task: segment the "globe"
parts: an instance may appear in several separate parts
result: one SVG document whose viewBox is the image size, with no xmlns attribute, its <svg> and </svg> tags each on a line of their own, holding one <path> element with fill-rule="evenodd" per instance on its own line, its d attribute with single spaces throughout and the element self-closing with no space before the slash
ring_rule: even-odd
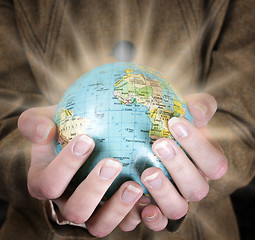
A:
<svg viewBox="0 0 255 240">
<path fill-rule="evenodd" d="M 62 97 L 58 105 L 56 113 L 55 121 L 58 131 L 55 148 L 57 154 L 75 137 L 80 134 L 86 134 L 92 137 L 95 142 L 95 148 L 93 152 L 73 178 L 72 183 L 77 185 L 86 178 L 86 177 L 98 162 L 105 158 L 114 158 L 118 160 L 122 163 L 123 167 L 122 171 L 105 194 L 105 198 L 110 198 L 117 189 L 127 180 L 134 180 L 143 186 L 144 194 L 149 194 L 147 190 L 143 185 L 140 179 L 141 174 L 146 168 L 154 166 L 160 168 L 169 179 L 172 180 L 168 172 L 160 160 L 156 157 L 152 151 L 152 145 L 158 138 L 173 138 L 168 129 L 168 120 L 173 117 L 184 117 L 192 123 L 192 117 L 189 112 L 186 103 L 176 89 L 164 75 L 149 67 L 129 62 L 118 62 L 97 67 L 91 71 L 82 76 L 68 88 Z"/>
</svg>

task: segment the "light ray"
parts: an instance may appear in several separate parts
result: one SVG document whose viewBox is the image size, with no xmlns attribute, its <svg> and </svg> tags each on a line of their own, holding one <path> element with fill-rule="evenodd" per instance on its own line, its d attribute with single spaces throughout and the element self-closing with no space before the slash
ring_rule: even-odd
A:
<svg viewBox="0 0 255 240">
<path fill-rule="evenodd" d="M 148 59 L 148 44 L 151 37 L 152 14 L 153 14 L 154 6 L 154 5 L 156 2 L 157 1 L 153 0 L 149 2 L 149 7 L 148 5 L 147 10 L 145 18 L 141 24 L 142 25 L 142 29 L 140 31 L 138 35 L 137 33 L 137 38 L 135 41 L 138 47 L 137 48 L 137 54 L 136 59 L 135 59 L 137 63 L 141 63 L 144 64 L 144 60 L 147 59 Z"/>
</svg>

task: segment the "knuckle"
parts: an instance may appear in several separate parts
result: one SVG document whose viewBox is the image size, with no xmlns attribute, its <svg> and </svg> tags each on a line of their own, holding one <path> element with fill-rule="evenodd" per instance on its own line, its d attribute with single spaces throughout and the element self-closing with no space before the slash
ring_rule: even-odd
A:
<svg viewBox="0 0 255 240">
<path fill-rule="evenodd" d="M 159 222 L 158 224 L 155 224 L 157 225 L 151 228 L 152 230 L 157 232 L 160 231 L 164 230 L 166 227 L 168 222 L 167 221 L 163 221 Z"/>
<path fill-rule="evenodd" d="M 66 173 L 69 172 L 75 172 L 79 169 L 81 162 L 79 161 L 80 162 L 76 161 L 73 160 L 78 157 L 72 152 L 71 151 L 71 150 L 67 148 L 68 149 L 62 149 L 67 151 L 63 151 L 62 155 L 60 151 L 59 159 L 60 157 L 61 159 L 64 164 Z M 82 162 L 83 164 L 83 161 Z"/>
<path fill-rule="evenodd" d="M 88 224 L 87 228 L 90 234 L 98 238 L 101 238 L 107 236 L 109 233 L 105 231 L 100 230 L 89 225 Z"/>
<path fill-rule="evenodd" d="M 27 184 L 27 188 L 29 193 L 32 197 L 37 199 L 41 199 L 41 198 L 38 193 L 32 185 L 28 182 Z"/>
<path fill-rule="evenodd" d="M 206 98 L 208 103 L 210 107 L 210 109 L 212 112 L 213 114 L 217 109 L 217 102 L 215 98 L 215 97 L 208 93 L 204 93 L 205 98 Z"/>
<path fill-rule="evenodd" d="M 189 194 L 188 199 L 188 200 L 197 202 L 198 201 L 203 200 L 201 199 L 205 198 L 209 191 L 209 185 L 207 184 L 205 185 L 199 189 L 193 191 Z"/>
<path fill-rule="evenodd" d="M 120 230 L 124 232 L 126 232 L 133 231 L 136 227 L 141 221 L 142 220 L 137 221 L 139 220 L 132 222 L 132 224 L 123 224 L 119 225 Z"/>
<path fill-rule="evenodd" d="M 30 195 L 34 198 L 42 200 L 42 199 L 44 200 L 45 199 L 40 193 L 38 190 L 37 183 L 38 183 L 37 180 L 34 175 L 32 171 L 30 170 L 32 169 L 29 169 L 27 179 L 27 189 Z"/>
<path fill-rule="evenodd" d="M 43 196 L 46 199 L 55 199 L 59 198 L 61 194 L 56 190 L 58 189 L 55 189 L 54 185 L 46 183 L 48 182 L 46 181 L 41 181 L 38 188 L 38 191 L 42 197 Z"/>
<path fill-rule="evenodd" d="M 88 219 L 88 217 L 84 215 L 84 213 L 80 211 L 75 210 L 71 208 L 70 207 L 70 206 L 66 204 L 61 210 L 61 213 L 64 218 L 70 222 L 77 224 L 81 224 L 86 222 Z"/>
<path fill-rule="evenodd" d="M 85 222 L 86 222 L 87 219 L 83 217 L 78 213 L 74 213 L 70 212 L 69 213 L 65 214 L 67 213 L 63 213 L 63 215 L 67 221 L 68 220 L 70 222 L 77 224 L 81 224 Z"/>
<path fill-rule="evenodd" d="M 163 231 L 164 230 L 166 226 L 162 225 L 158 226 L 154 228 L 150 228 L 154 231 L 157 232 Z"/>
<path fill-rule="evenodd" d="M 213 173 L 210 177 L 211 179 L 215 180 L 220 178 L 224 175 L 225 175 L 228 169 L 228 162 L 225 156 L 224 155 L 217 160 L 218 163 Z"/>
<path fill-rule="evenodd" d="M 175 209 L 177 210 L 173 213 L 169 214 L 168 218 L 173 220 L 177 220 L 180 219 L 186 215 L 188 211 L 188 203 L 184 204 L 183 204 L 181 208 Z"/>
</svg>

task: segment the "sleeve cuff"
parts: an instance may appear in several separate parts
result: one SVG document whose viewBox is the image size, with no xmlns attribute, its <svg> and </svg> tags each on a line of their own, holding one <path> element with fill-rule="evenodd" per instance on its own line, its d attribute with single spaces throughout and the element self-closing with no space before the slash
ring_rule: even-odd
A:
<svg viewBox="0 0 255 240">
<path fill-rule="evenodd" d="M 64 225 L 69 225 L 83 228 L 87 229 L 86 224 L 84 223 L 80 224 L 76 224 L 69 221 L 64 218 L 61 214 L 57 206 L 50 200 L 48 200 L 46 206 L 46 211 L 49 219 L 50 219 L 59 225 L 63 226 Z"/>
</svg>

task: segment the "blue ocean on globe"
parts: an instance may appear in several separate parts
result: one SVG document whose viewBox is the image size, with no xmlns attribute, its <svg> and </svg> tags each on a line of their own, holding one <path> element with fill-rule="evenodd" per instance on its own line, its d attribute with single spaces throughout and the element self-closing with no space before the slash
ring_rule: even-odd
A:
<svg viewBox="0 0 255 240">
<path fill-rule="evenodd" d="M 100 66 L 85 74 L 72 84 L 66 91 L 59 102 L 56 113 L 55 122 L 57 126 L 58 132 L 55 148 L 57 154 L 75 137 L 81 134 L 86 134 L 92 137 L 96 144 L 94 151 L 88 159 L 75 175 L 72 182 L 77 185 L 86 178 L 86 177 L 98 162 L 105 158 L 114 158 L 120 161 L 123 165 L 123 169 L 105 195 L 108 199 L 119 188 L 121 184 L 128 180 L 134 180 L 143 186 L 144 194 L 149 194 L 147 190 L 141 182 L 140 177 L 145 168 L 152 167 L 156 167 L 161 168 L 166 176 L 171 180 L 169 173 L 161 162 L 152 151 L 152 146 L 153 142 L 160 138 L 172 138 L 167 125 L 168 120 L 173 117 L 184 117 L 192 123 L 192 117 L 189 112 L 185 101 L 178 92 L 171 82 L 164 75 L 153 69 L 146 66 L 128 62 L 118 62 Z"/>
</svg>

